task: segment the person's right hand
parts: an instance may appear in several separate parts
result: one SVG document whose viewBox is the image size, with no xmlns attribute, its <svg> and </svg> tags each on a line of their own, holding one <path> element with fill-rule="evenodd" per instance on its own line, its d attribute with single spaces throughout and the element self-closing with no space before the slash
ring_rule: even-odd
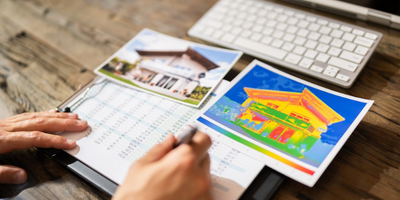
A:
<svg viewBox="0 0 400 200">
<path fill-rule="evenodd" d="M 211 194 L 210 159 L 207 151 L 211 144 L 210 138 L 205 133 L 197 132 L 194 136 L 191 143 L 181 145 L 174 149 L 173 146 L 176 139 L 170 134 L 165 141 L 155 146 L 144 156 L 132 165 L 124 182 L 117 190 L 114 196 L 114 200 L 127 200 L 129 199 L 142 200 L 207 200 L 212 199 Z"/>
</svg>

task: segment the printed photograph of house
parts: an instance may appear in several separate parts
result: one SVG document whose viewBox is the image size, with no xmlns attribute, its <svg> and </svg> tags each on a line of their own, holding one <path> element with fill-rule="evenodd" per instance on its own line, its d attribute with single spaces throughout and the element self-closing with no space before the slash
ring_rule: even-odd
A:
<svg viewBox="0 0 400 200">
<path fill-rule="evenodd" d="M 340 139 L 357 116 L 357 113 L 364 108 L 365 104 L 360 102 L 345 98 L 307 86 L 272 72 L 262 67 L 256 66 L 238 82 L 222 97 L 203 114 L 224 126 L 252 140 L 260 143 L 313 166 L 318 167 Z"/>
<path fill-rule="evenodd" d="M 218 84 L 240 56 L 241 52 L 220 49 L 192 43 L 163 35 L 159 33 L 145 29 L 114 55 L 111 59 L 96 70 L 98 74 L 108 77 L 128 85 L 185 103 L 198 107 L 205 98 Z"/>
</svg>

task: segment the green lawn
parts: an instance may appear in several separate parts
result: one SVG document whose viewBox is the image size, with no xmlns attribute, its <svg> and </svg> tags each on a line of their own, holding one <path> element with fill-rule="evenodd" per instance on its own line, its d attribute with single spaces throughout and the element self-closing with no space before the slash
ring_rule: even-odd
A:
<svg viewBox="0 0 400 200">
<path fill-rule="evenodd" d="M 114 79 L 116 79 L 120 81 L 128 84 L 142 89 L 145 90 L 149 91 L 153 93 L 157 93 L 158 94 L 169 98 L 174 99 L 178 101 L 183 102 L 194 105 L 198 105 L 200 101 L 192 99 L 189 99 L 181 100 L 170 96 L 149 90 L 141 87 L 126 79 L 114 74 L 114 73 L 108 71 L 103 69 L 99 69 L 99 72 L 104 74 Z"/>
</svg>

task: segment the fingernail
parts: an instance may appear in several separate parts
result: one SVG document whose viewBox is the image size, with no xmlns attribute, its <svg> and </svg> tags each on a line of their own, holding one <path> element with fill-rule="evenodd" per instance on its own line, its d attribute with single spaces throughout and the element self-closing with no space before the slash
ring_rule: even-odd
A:
<svg viewBox="0 0 400 200">
<path fill-rule="evenodd" d="M 56 109 L 52 109 L 47 112 L 56 112 Z"/>
<path fill-rule="evenodd" d="M 86 125 L 87 123 L 87 121 L 85 120 L 78 120 L 78 125 Z"/>
<path fill-rule="evenodd" d="M 75 144 L 75 141 L 73 140 L 67 139 L 67 143 L 73 145 L 71 144 Z"/>
<path fill-rule="evenodd" d="M 68 113 L 69 118 L 77 118 L 77 114 L 75 113 Z"/>
<path fill-rule="evenodd" d="M 25 177 L 26 179 L 24 172 L 22 171 L 17 172 L 14 176 L 14 183 L 16 184 L 20 184 L 25 182 L 26 181 Z"/>
</svg>

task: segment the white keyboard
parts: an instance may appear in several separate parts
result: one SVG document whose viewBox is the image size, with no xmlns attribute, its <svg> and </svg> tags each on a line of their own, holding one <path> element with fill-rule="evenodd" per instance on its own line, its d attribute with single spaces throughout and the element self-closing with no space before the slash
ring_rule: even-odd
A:
<svg viewBox="0 0 400 200">
<path fill-rule="evenodd" d="M 240 50 L 248 54 L 273 63 L 292 69 L 346 88 L 350 88 L 358 75 L 364 67 L 374 51 L 382 37 L 381 33 L 305 12 L 266 1 L 252 0 L 219 0 L 189 31 L 189 35 L 226 47 Z"/>
</svg>

